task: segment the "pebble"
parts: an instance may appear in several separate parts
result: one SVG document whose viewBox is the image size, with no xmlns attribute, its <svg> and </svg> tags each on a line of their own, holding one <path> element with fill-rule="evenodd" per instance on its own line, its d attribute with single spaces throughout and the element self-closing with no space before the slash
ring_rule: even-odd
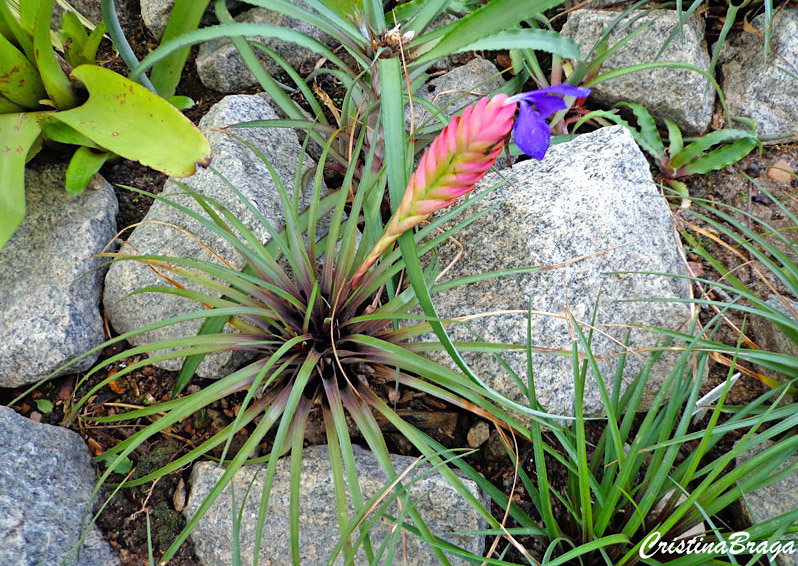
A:
<svg viewBox="0 0 798 566">
<path fill-rule="evenodd" d="M 785 184 L 789 184 L 793 178 L 794 172 L 793 168 L 784 160 L 778 160 L 769 167 L 767 173 L 767 177 L 772 180 Z"/>
<path fill-rule="evenodd" d="M 490 435 L 490 429 L 488 424 L 482 420 L 473 425 L 467 434 L 467 441 L 470 448 L 477 448 L 486 442 Z"/>
</svg>

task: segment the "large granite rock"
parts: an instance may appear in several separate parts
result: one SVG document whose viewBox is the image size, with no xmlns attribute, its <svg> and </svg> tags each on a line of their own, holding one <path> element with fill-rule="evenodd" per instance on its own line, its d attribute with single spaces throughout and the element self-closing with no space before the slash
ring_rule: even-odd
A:
<svg viewBox="0 0 798 566">
<path fill-rule="evenodd" d="M 327 445 L 308 447 L 303 453 L 300 494 L 300 553 L 302 566 L 321 566 L 326 564 L 340 537 L 337 517 L 332 473 Z M 410 489 L 411 497 L 432 533 L 478 555 L 484 551 L 484 537 L 452 534 L 486 528 L 477 513 L 439 474 L 434 473 L 417 480 Z M 278 461 L 259 559 L 261 564 L 284 564 L 290 562 L 289 509 L 290 456 Z M 231 492 L 228 486 L 199 522 L 191 536 L 196 552 L 204 566 L 229 566 L 232 558 L 232 509 Z M 233 479 L 237 510 L 241 510 L 243 496 L 251 486 L 250 494 L 244 505 L 240 536 L 242 565 L 252 564 L 259 503 L 266 469 L 265 465 L 243 467 Z M 362 493 L 366 500 L 382 492 L 388 482 L 373 453 L 353 445 L 355 461 Z M 203 462 L 195 465 L 192 473 L 190 498 L 184 512 L 187 518 L 191 517 L 222 476 L 223 470 L 213 463 Z M 407 532 L 407 564 L 413 566 L 437 565 L 439 561 L 427 545 Z M 375 550 L 390 533 L 393 523 L 382 518 L 371 530 L 371 539 Z M 416 458 L 394 455 L 391 459 L 395 470 L 400 473 L 414 464 Z M 464 485 L 486 505 L 487 501 L 473 481 L 463 478 Z M 423 466 L 409 474 L 403 484 L 408 485 L 411 479 L 430 469 Z M 361 548 L 354 562 L 359 565 L 369 564 Z M 394 563 L 401 563 L 402 546 L 400 541 Z M 452 556 L 452 564 L 466 564 Z M 334 564 L 344 564 L 340 554 Z M 395 504 L 388 514 L 397 515 Z M 350 519 L 355 515 L 350 507 Z"/>
<path fill-rule="evenodd" d="M 447 119 L 456 114 L 463 108 L 475 102 L 479 99 L 504 85 L 505 81 L 496 66 L 490 61 L 477 57 L 462 66 L 453 69 L 447 73 L 428 82 L 420 87 L 414 95 L 416 99 L 422 99 L 432 104 L 443 111 Z M 414 124 L 417 128 L 437 119 L 423 105 L 416 103 L 413 109 Z M 408 104 L 405 110 L 405 122 L 408 127 L 411 122 L 411 112 Z"/>
<path fill-rule="evenodd" d="M 731 115 L 739 115 L 754 119 L 760 135 L 775 135 L 794 136 L 798 130 L 798 100 L 795 95 L 796 87 L 796 69 L 798 65 L 798 9 L 784 9 L 776 12 L 773 18 L 770 54 L 766 56 L 764 50 L 764 39 L 758 35 L 744 31 L 730 34 L 721 52 L 720 58 L 723 80 L 723 89 Z M 764 33 L 765 15 L 761 14 L 752 20 L 753 27 L 760 32 Z"/>
<path fill-rule="evenodd" d="M 49 163 L 37 160 L 26 168 L 27 217 L 0 251 L 0 387 L 15 387 L 36 382 L 76 356 L 81 355 L 104 342 L 104 330 L 99 308 L 102 274 L 95 270 L 101 261 L 90 256 L 100 252 L 113 238 L 116 231 L 117 200 L 111 185 L 97 175 L 81 195 L 70 197 L 64 191 L 66 165 Z M 67 370 L 73 372 L 87 370 L 96 360 L 96 355 L 86 358 Z"/>
<path fill-rule="evenodd" d="M 209 140 L 213 151 L 212 166 L 249 199 L 277 230 L 284 226 L 284 215 L 278 192 L 267 168 L 257 156 L 223 129 L 229 125 L 245 121 L 277 118 L 264 97 L 260 95 L 235 95 L 226 97 L 214 106 L 200 122 L 200 128 Z M 229 243 L 172 206 L 156 200 L 140 225 L 135 228 L 121 251 L 143 254 L 156 254 L 182 258 L 191 258 L 217 262 L 199 243 L 170 224 L 184 227 L 236 269 L 242 269 L 244 261 Z M 104 295 L 105 315 L 120 334 L 169 317 L 202 309 L 198 303 L 176 296 L 142 294 L 122 299 L 134 290 L 153 285 L 166 285 L 149 267 L 130 261 L 116 263 L 109 268 Z M 267 156 L 283 184 L 292 190 L 302 149 L 293 130 L 273 128 L 246 128 L 235 130 L 235 135 L 250 142 Z M 216 173 L 208 169 L 199 171 L 189 178 L 180 180 L 199 193 L 217 200 L 229 209 L 264 243 L 270 239 L 267 231 L 230 188 Z M 207 356 L 197 370 L 201 377 L 220 377 L 242 362 L 242 354 L 221 353 Z M 191 321 L 148 332 L 131 339 L 134 345 L 181 336 L 195 335 L 202 321 Z M 162 193 L 197 212 L 202 212 L 196 202 L 186 195 L 174 196 L 184 192 L 176 185 L 168 181 Z M 158 365 L 166 369 L 175 370 L 181 366 L 182 360 L 170 360 Z M 304 156 L 303 171 L 316 167 L 311 158 Z M 309 184 L 303 202 L 308 203 L 311 188 Z M 198 289 L 195 285 L 185 282 L 189 288 Z"/>
<path fill-rule="evenodd" d="M 701 134 L 709 127 L 712 117 L 715 91 L 704 76 L 688 69 L 660 68 L 628 74 L 594 85 L 590 101 L 608 106 L 620 101 L 636 102 L 645 106 L 656 118 L 673 120 L 687 135 Z M 709 70 L 710 60 L 704 35 L 704 20 L 696 17 L 690 19 L 683 25 L 683 37 L 678 32 L 658 59 L 657 56 L 664 43 L 679 24 L 679 17 L 676 11 L 657 10 L 645 16 L 634 14 L 616 26 L 610 36 L 610 48 L 636 29 L 647 25 L 647 30 L 641 32 L 605 61 L 600 72 L 604 72 L 638 64 L 658 61 L 686 63 L 705 71 Z M 587 56 L 608 25 L 619 15 L 615 12 L 592 10 L 576 10 L 569 15 L 561 33 L 574 39 L 581 47 L 583 57 Z M 631 18 L 639 18 L 630 24 Z"/>
<path fill-rule="evenodd" d="M 795 511 L 798 505 L 798 472 L 794 472 L 772 484 L 746 493 L 744 497 L 743 515 L 745 520 L 753 525 L 759 524 L 789 512 Z M 767 441 L 749 450 L 737 458 L 736 465 L 739 467 L 767 449 L 773 446 L 773 441 Z M 798 566 L 798 552 L 781 554 L 776 558 L 775 563 L 779 566 Z M 786 468 L 798 463 L 798 453 L 794 452 L 783 458 L 771 475 L 781 472 Z M 781 539 L 783 546 L 787 540 L 792 540 L 794 545 L 798 548 L 798 534 L 784 535 Z"/>
<path fill-rule="evenodd" d="M 77 434 L 64 428 L 35 423 L 4 406 L 0 406 L 0 564 L 11 566 L 112 566 L 119 563 L 95 525 L 89 529 L 77 555 L 70 553 L 81 537 L 83 521 L 91 518 L 90 500 L 95 481 L 95 476 L 87 447 Z"/>
<path fill-rule="evenodd" d="M 455 236 L 464 247 L 462 256 L 445 275 L 445 281 L 492 271 L 532 266 L 556 266 L 584 256 L 590 257 L 552 269 L 489 280 L 447 290 L 432 296 L 440 317 L 445 318 L 507 310 L 524 312 L 472 319 L 469 326 L 487 342 L 526 344 L 528 307 L 532 309 L 532 346 L 570 352 L 571 344 L 567 313 L 588 324 L 596 314 L 593 348 L 607 388 L 611 391 L 621 346 L 629 324 L 655 325 L 673 329 L 684 326 L 691 314 L 687 305 L 669 302 L 623 302 L 628 299 L 690 297 L 688 282 L 672 277 L 616 273 L 624 271 L 686 274 L 667 205 L 652 181 L 647 161 L 626 129 L 619 127 L 604 128 L 550 148 L 543 162 L 523 161 L 507 173 L 509 181 L 469 209 L 468 216 L 494 205 L 498 206 Z M 572 414 L 574 398 L 574 379 L 570 355 L 539 353 L 532 358 L 538 398 L 547 411 L 557 414 Z M 490 354 L 465 354 L 470 365 L 489 386 L 522 404 L 525 398 L 515 382 Z M 604 408 L 593 376 L 590 371 L 584 399 L 586 415 L 599 415 Z M 656 394 L 671 365 L 660 362 L 652 370 L 642 407 Z M 630 348 L 646 348 L 658 342 L 655 334 L 632 328 Z M 511 352 L 502 356 L 519 376 L 527 376 L 524 352 Z M 632 378 L 647 359 L 643 354 L 628 354 L 623 379 Z M 453 326 L 449 332 L 455 340 L 473 341 L 475 337 L 462 326 Z M 441 249 L 440 265 L 448 265 L 458 250 L 452 246 Z M 498 174 L 489 174 L 479 185 L 488 188 L 502 179 Z"/>
<path fill-rule="evenodd" d="M 203 43 L 200 47 L 196 62 L 198 74 L 203 84 L 208 88 L 227 93 L 236 92 L 257 84 L 256 80 L 244 63 L 232 41 L 221 39 Z M 249 10 L 236 17 L 236 22 L 262 24 L 293 29 L 331 47 L 337 46 L 337 42 L 316 28 L 307 23 L 264 8 L 257 7 Z M 252 38 L 256 41 L 274 51 L 288 62 L 294 69 L 299 70 L 305 65 L 314 63 L 320 57 L 308 49 L 282 40 L 271 38 Z M 267 71 L 273 75 L 283 73 L 282 67 L 258 49 L 254 50 L 264 64 Z M 294 2 L 302 7 L 307 8 L 303 2 Z"/>
</svg>

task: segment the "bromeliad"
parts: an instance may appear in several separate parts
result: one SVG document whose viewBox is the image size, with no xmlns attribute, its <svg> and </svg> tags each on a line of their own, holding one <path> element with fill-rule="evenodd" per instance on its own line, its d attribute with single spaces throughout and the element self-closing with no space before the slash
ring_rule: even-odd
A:
<svg viewBox="0 0 798 566">
<path fill-rule="evenodd" d="M 389 222 L 383 235 L 356 272 L 351 281 L 351 287 L 355 288 L 378 258 L 406 231 L 422 222 L 434 212 L 451 204 L 459 197 L 470 192 L 489 170 L 501 152 L 503 143 L 512 128 L 516 143 L 523 152 L 536 159 L 542 160 L 550 143 L 551 131 L 545 120 L 557 111 L 569 108 L 562 96 L 587 97 L 590 89 L 565 85 L 558 85 L 508 97 L 504 94 L 482 99 L 451 120 L 422 157 L 418 167 L 410 179 L 402 201 Z M 520 108 L 517 120 L 513 119 L 520 101 Z"/>
</svg>

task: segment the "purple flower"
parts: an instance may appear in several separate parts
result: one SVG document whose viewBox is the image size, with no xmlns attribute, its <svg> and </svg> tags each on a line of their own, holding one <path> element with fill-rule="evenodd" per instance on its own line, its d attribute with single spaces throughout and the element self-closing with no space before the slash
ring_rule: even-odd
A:
<svg viewBox="0 0 798 566">
<path fill-rule="evenodd" d="M 565 85 L 557 85 L 515 95 L 509 98 L 505 104 L 520 102 L 519 113 L 513 128 L 515 142 L 524 153 L 537 160 L 542 160 L 550 144 L 551 133 L 550 126 L 544 121 L 557 111 L 569 108 L 561 96 L 570 96 L 580 98 L 586 97 L 592 92 L 588 88 Z"/>
</svg>

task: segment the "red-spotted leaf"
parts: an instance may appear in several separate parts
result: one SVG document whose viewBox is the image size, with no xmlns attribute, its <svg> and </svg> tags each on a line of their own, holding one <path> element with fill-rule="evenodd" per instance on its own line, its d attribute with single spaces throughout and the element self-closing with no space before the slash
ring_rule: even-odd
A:
<svg viewBox="0 0 798 566">
<path fill-rule="evenodd" d="M 211 151 L 208 141 L 194 125 L 169 102 L 136 83 L 112 71 L 93 65 L 82 65 L 73 69 L 71 76 L 83 83 L 89 93 L 89 98 L 83 105 L 66 111 L 53 113 L 52 117 L 62 121 L 94 142 L 100 147 L 122 156 L 176 177 L 190 176 L 194 173 L 196 164 L 206 166 L 210 163 Z"/>
<path fill-rule="evenodd" d="M 25 201 L 24 172 L 26 160 L 30 149 L 40 134 L 39 113 L 25 113 L 21 114 L 0 114 L 0 220 L 0 248 L 5 244 L 22 221 L 25 215 Z"/>
</svg>

